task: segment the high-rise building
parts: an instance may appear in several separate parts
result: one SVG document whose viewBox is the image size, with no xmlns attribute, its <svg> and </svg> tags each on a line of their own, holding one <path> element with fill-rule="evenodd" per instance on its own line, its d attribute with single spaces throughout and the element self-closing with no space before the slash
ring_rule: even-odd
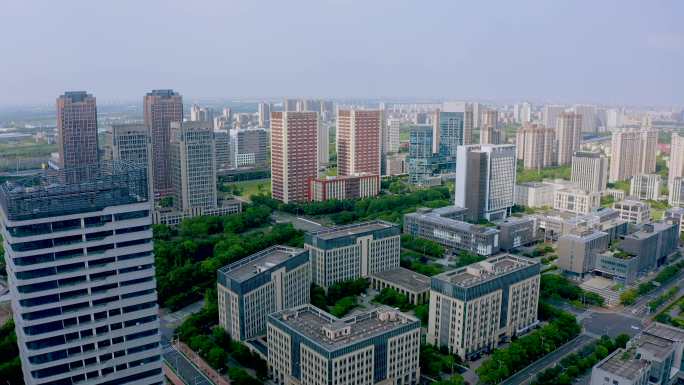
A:
<svg viewBox="0 0 684 385">
<path fill-rule="evenodd" d="M 195 212 L 199 214 L 202 210 L 217 207 L 216 163 L 214 133 L 210 122 L 197 121 L 197 122 L 171 122 L 170 164 L 172 184 L 174 193 L 174 208 L 184 212 Z"/>
<path fill-rule="evenodd" d="M 330 141 L 329 124 L 326 122 L 319 122 L 318 129 L 318 142 L 317 147 L 318 159 L 319 167 L 323 168 L 329 164 L 330 160 Z"/>
<path fill-rule="evenodd" d="M 429 185 L 435 174 L 437 173 L 440 161 L 440 156 L 434 152 L 435 148 L 434 140 L 436 140 L 434 133 L 434 128 L 427 125 L 411 126 L 409 133 L 409 142 L 408 165 L 409 183 L 422 186 Z"/>
<path fill-rule="evenodd" d="M 488 109 L 483 112 L 481 125 L 480 132 L 480 144 L 501 144 L 505 142 L 502 131 L 498 125 L 498 111 L 494 109 Z"/>
<path fill-rule="evenodd" d="M 267 315 L 281 310 L 296 307 L 309 302 L 311 281 L 311 267 L 308 250 L 283 246 L 273 246 L 219 269 L 217 281 L 219 324 L 234 339 L 242 341 L 266 334 Z"/>
<path fill-rule="evenodd" d="M 191 114 L 190 121 L 209 122 L 213 124 L 215 115 L 214 109 L 207 107 L 202 107 L 194 103 L 191 107 Z"/>
<path fill-rule="evenodd" d="M 514 194 L 516 174 L 516 157 L 514 145 L 469 145 L 458 147 L 455 189 L 455 204 L 467 209 L 466 218 L 476 221 L 482 219 L 493 220 L 502 219 L 508 216 L 514 203 Z"/>
<path fill-rule="evenodd" d="M 400 136 L 401 120 L 396 118 L 391 118 L 387 120 L 385 127 L 385 132 L 383 136 L 383 154 L 392 153 L 397 153 L 399 150 L 400 140 Z"/>
<path fill-rule="evenodd" d="M 297 112 L 298 110 L 298 104 L 299 104 L 297 99 L 289 99 L 287 98 L 283 100 L 283 112 Z"/>
<path fill-rule="evenodd" d="M 154 267 L 151 205 L 145 167 L 129 162 L 105 162 L 60 170 L 47 170 L 25 186 L 20 180 L 0 185 L 0 233 L 4 241 L 5 258 L 16 333 L 24 380 L 27 385 L 68 384 L 126 384 L 130 383 L 163 384 L 157 297 Z"/>
<path fill-rule="evenodd" d="M 632 176 L 630 186 L 630 196 L 640 200 L 658 200 L 660 196 L 661 175 L 657 174 L 641 174 Z"/>
<path fill-rule="evenodd" d="M 263 102 L 258 103 L 258 123 L 260 128 L 270 128 L 270 119 L 272 107 L 271 103 Z"/>
<path fill-rule="evenodd" d="M 263 168 L 268 166 L 268 131 L 262 128 L 256 128 L 254 129 L 247 129 L 233 130 L 231 133 L 231 163 L 234 168 L 250 167 Z"/>
<path fill-rule="evenodd" d="M 271 147 L 272 197 L 285 203 L 306 201 L 308 199 L 309 179 L 317 177 L 318 167 L 318 154 L 317 150 L 318 138 L 318 127 L 319 121 L 317 112 L 271 112 Z"/>
<path fill-rule="evenodd" d="M 394 309 L 384 306 L 340 319 L 311 305 L 304 305 L 300 307 L 271 314 L 268 318 L 267 344 L 269 374 L 276 385 L 298 384 L 307 385 L 386 384 L 409 385 L 419 384 L 420 379 L 419 353 L 420 349 L 420 320 Z"/>
<path fill-rule="evenodd" d="M 304 247 L 309 250 L 312 266 L 313 283 L 326 288 L 337 282 L 368 276 L 374 273 L 398 267 L 400 262 L 400 227 L 381 220 L 336 227 L 306 233 Z"/>
<path fill-rule="evenodd" d="M 669 189 L 668 203 L 672 206 L 684 207 L 684 177 L 678 177 L 673 179 L 673 181 Z"/>
<path fill-rule="evenodd" d="M 597 132 L 597 113 L 595 105 L 575 105 L 573 109 L 575 113 L 581 115 L 582 119 L 581 128 L 582 128 L 582 132 L 595 133 Z"/>
<path fill-rule="evenodd" d="M 542 112 L 543 121 L 543 125 L 548 128 L 557 128 L 557 124 L 559 115 L 565 111 L 566 107 L 559 105 L 545 105 Z"/>
<path fill-rule="evenodd" d="M 445 103 L 442 110 L 436 110 L 433 119 L 433 153 L 438 154 L 445 159 L 447 166 L 447 171 L 454 172 L 456 165 L 456 155 L 458 146 L 472 144 L 473 118 L 474 114 L 472 108 L 469 104 L 463 104 Z"/>
<path fill-rule="evenodd" d="M 624 122 L 624 112 L 620 109 L 614 108 L 606 110 L 606 129 L 613 129 L 618 128 L 623 126 Z"/>
<path fill-rule="evenodd" d="M 608 167 L 609 165 L 608 158 L 598 152 L 578 151 L 572 156 L 572 162 L 571 181 L 577 185 L 581 189 L 592 192 L 601 192 L 605 190 L 607 186 L 608 176 Z"/>
<path fill-rule="evenodd" d="M 673 133 L 671 139 L 670 153 L 668 180 L 668 189 L 673 183 L 675 178 L 680 178 L 684 177 L 684 135 L 680 135 L 676 133 Z"/>
<path fill-rule="evenodd" d="M 172 90 L 154 90 L 144 96 L 144 121 L 152 140 L 152 169 L 150 173 L 153 180 L 153 185 L 155 196 L 160 195 L 164 195 L 170 192 L 172 187 L 170 178 L 169 161 L 170 129 L 171 122 L 183 122 L 183 107 L 182 96 Z"/>
<path fill-rule="evenodd" d="M 376 175 L 381 175 L 381 139 L 383 120 L 383 115 L 381 110 L 338 109 L 337 116 L 337 157 L 338 175 L 345 176 L 361 173 L 368 173 Z"/>
<path fill-rule="evenodd" d="M 532 113 L 532 105 L 528 102 L 523 102 L 514 106 L 514 120 L 518 123 L 523 124 L 527 123 L 531 121 Z"/>
<path fill-rule="evenodd" d="M 99 160 L 98 148 L 97 115 L 96 98 L 84 91 L 66 92 L 57 99 L 57 140 L 59 156 L 59 168 L 70 168 L 79 167 L 90 164 L 97 164 Z"/>
<path fill-rule="evenodd" d="M 215 145 L 216 171 L 224 171 L 230 169 L 232 165 L 230 135 L 227 130 L 223 130 L 219 131 L 214 131 Z"/>
<path fill-rule="evenodd" d="M 152 168 L 151 139 L 147 129 L 143 124 L 112 124 L 110 129 L 106 134 L 108 151 L 111 151 L 111 155 L 108 160 L 127 161 L 135 163 L 145 167 L 148 173 Z M 152 182 L 150 178 L 147 178 L 150 185 L 150 197 L 152 193 Z"/>
<path fill-rule="evenodd" d="M 540 274 L 540 263 L 530 259 L 509 254 L 504 254 L 454 270 L 434 276 L 431 283 L 427 342 L 434 345 L 446 347 L 450 352 L 464 359 L 468 359 L 480 352 L 494 350 L 502 339 L 517 336 L 529 330 L 538 324 L 537 311 L 539 296 Z"/>
<path fill-rule="evenodd" d="M 629 130 L 618 131 L 613 133 L 611 143 L 611 157 L 609 181 L 613 182 L 628 179 L 635 175 L 642 174 L 650 174 L 655 173 L 655 169 L 657 145 L 657 131 L 653 130 L 643 130 L 639 131 Z"/>
<path fill-rule="evenodd" d="M 516 157 L 523 160 L 524 169 L 540 169 L 552 166 L 555 162 L 555 130 L 536 124 L 528 123 L 516 133 Z"/>
<path fill-rule="evenodd" d="M 582 116 L 574 112 L 564 112 L 559 114 L 556 128 L 558 145 L 557 154 L 558 157 L 557 164 L 561 166 L 571 164 L 572 156 L 575 152 L 580 149 L 580 145 L 582 136 Z"/>
</svg>

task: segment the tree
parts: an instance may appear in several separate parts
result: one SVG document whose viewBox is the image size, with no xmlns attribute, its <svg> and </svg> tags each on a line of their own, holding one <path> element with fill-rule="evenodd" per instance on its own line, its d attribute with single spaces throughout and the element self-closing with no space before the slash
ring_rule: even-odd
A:
<svg viewBox="0 0 684 385">
<path fill-rule="evenodd" d="M 621 334 L 617 336 L 615 340 L 615 346 L 618 348 L 625 348 L 627 343 L 630 339 L 630 337 L 626 334 Z"/>
</svg>

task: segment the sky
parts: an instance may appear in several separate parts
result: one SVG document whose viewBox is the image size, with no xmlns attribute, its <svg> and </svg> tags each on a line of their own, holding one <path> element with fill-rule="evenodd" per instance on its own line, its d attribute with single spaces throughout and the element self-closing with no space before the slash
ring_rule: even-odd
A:
<svg viewBox="0 0 684 385">
<path fill-rule="evenodd" d="M 111 0 L 2 0 L 0 10 L 0 107 L 53 102 L 64 90 L 88 90 L 102 102 L 139 100 L 150 89 L 174 88 L 188 101 L 204 98 L 326 97 L 464 99 L 507 102 L 526 100 L 541 102 L 670 105 L 684 105 L 684 0 L 519 0 L 515 1 L 405 0 L 240 0 Z"/>
</svg>

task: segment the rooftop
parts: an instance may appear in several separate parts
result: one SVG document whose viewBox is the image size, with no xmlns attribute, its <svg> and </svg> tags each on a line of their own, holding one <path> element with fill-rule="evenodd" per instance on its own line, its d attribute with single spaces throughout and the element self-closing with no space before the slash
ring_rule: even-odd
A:
<svg viewBox="0 0 684 385">
<path fill-rule="evenodd" d="M 353 236 L 369 232 L 395 227 L 396 226 L 388 222 L 380 221 L 373 221 L 330 228 L 312 232 L 312 235 L 324 240 L 328 240 Z"/>
<path fill-rule="evenodd" d="M 379 307 L 365 313 L 350 316 L 340 319 L 311 305 L 307 304 L 297 308 L 285 310 L 269 316 L 278 320 L 329 351 L 337 350 L 357 342 L 379 336 L 410 323 L 415 323 L 419 328 L 419 321 L 415 318 L 388 307 Z"/>
<path fill-rule="evenodd" d="M 373 274 L 376 277 L 385 281 L 390 282 L 415 292 L 421 292 L 429 290 L 430 284 L 430 277 L 423 275 L 402 267 L 398 267 L 393 269 L 387 270 Z"/>
<path fill-rule="evenodd" d="M 446 281 L 454 285 L 465 288 L 471 287 L 496 278 L 509 274 L 514 271 L 540 263 L 530 259 L 509 254 L 506 254 L 497 256 L 454 270 L 442 273 L 433 278 Z"/>
<path fill-rule="evenodd" d="M 263 250 L 248 257 L 219 269 L 219 273 L 234 281 L 241 282 L 245 281 L 280 264 L 289 259 L 306 251 L 303 249 L 277 245 Z"/>
<path fill-rule="evenodd" d="M 639 349 L 647 351 L 660 360 L 664 360 L 672 353 L 673 349 L 673 345 L 672 341 L 653 335 L 643 333 L 637 337 L 636 343 Z"/>
<path fill-rule="evenodd" d="M 684 341 L 684 330 L 668 325 L 657 322 L 651 324 L 646 328 L 644 329 L 644 333 L 656 336 L 672 341 Z"/>
<path fill-rule="evenodd" d="M 632 348 L 628 350 L 619 349 L 614 352 L 597 365 L 596 367 L 621 377 L 632 380 L 636 379 L 638 375 L 650 365 L 646 360 L 636 358 L 636 349 Z"/>
<path fill-rule="evenodd" d="M 443 211 L 437 210 L 433 210 L 406 214 L 407 217 L 418 217 L 422 220 L 430 221 L 447 227 L 469 233 L 490 234 L 494 234 L 499 232 L 496 228 L 473 224 L 463 221 L 451 218 L 450 216 L 454 216 L 461 215 L 460 210 L 463 209 L 459 207 L 457 208 L 452 208 Z"/>
</svg>

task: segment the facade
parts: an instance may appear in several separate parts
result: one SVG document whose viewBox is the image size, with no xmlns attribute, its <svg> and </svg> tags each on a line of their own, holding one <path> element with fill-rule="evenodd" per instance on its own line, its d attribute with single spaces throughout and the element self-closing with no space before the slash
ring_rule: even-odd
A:
<svg viewBox="0 0 684 385">
<path fill-rule="evenodd" d="M 217 286 L 219 313 L 219 325 L 234 339 L 243 341 L 266 334 L 268 315 L 282 310 L 297 307 L 310 301 L 311 269 L 308 250 L 283 246 L 273 246 L 219 269 L 217 273 Z"/>
<path fill-rule="evenodd" d="M 232 168 L 231 146 L 230 137 L 229 131 L 225 130 L 219 131 L 214 131 L 215 147 L 216 169 L 217 173 L 220 171 L 226 171 Z"/>
<path fill-rule="evenodd" d="M 515 192 L 515 204 L 522 206 L 534 208 L 548 207 L 552 207 L 554 203 L 554 196 L 556 189 L 552 184 L 541 182 L 527 182 L 516 185 Z"/>
<path fill-rule="evenodd" d="M 59 156 L 59 168 L 77 168 L 91 164 L 97 164 L 99 160 L 98 147 L 97 115 L 96 98 L 84 91 L 77 91 L 73 92 L 66 92 L 57 99 L 57 140 Z"/>
<path fill-rule="evenodd" d="M 656 174 L 639 174 L 641 175 L 636 175 L 631 178 L 630 189 L 630 196 L 640 200 L 658 200 L 660 196 L 661 175 Z"/>
<path fill-rule="evenodd" d="M 557 266 L 565 273 L 581 277 L 593 271 L 596 265 L 596 259 L 598 254 L 608 249 L 610 241 L 609 234 L 604 232 L 592 229 L 583 229 L 585 230 L 574 231 L 559 238 L 557 251 L 558 257 Z"/>
<path fill-rule="evenodd" d="M 668 187 L 671 191 L 675 178 L 684 178 L 684 136 L 672 132 L 670 150 L 670 158 L 668 166 Z"/>
<path fill-rule="evenodd" d="M 443 110 L 436 110 L 433 121 L 433 141 L 432 139 L 433 148 L 432 152 L 444 158 L 446 162 L 448 172 L 454 172 L 456 165 L 456 158 L 458 146 L 467 145 L 472 143 L 472 132 L 474 125 L 474 114 L 472 109 L 467 104 L 462 107 L 454 107 L 447 104 Z"/>
<path fill-rule="evenodd" d="M 620 218 L 630 223 L 637 224 L 650 223 L 650 207 L 648 204 L 635 200 L 627 199 L 613 204 L 613 209 L 619 213 Z"/>
<path fill-rule="evenodd" d="M 466 359 L 481 352 L 493 350 L 501 341 L 521 334 L 538 324 L 537 313 L 540 279 L 540 263 L 527 258 L 504 254 L 461 268 L 434 276 L 431 282 L 429 320 L 427 335 L 427 343 L 447 347 L 450 352 Z"/>
<path fill-rule="evenodd" d="M 502 219 L 510 215 L 511 208 L 514 204 L 514 195 L 516 172 L 515 145 L 471 145 L 458 147 L 455 195 L 455 204 L 468 210 L 465 218 L 476 221 L 481 219 L 494 220 Z"/>
<path fill-rule="evenodd" d="M 573 108 L 574 112 L 582 117 L 582 121 L 581 125 L 582 129 L 582 132 L 592 133 L 596 133 L 598 131 L 597 118 L 597 111 L 596 106 L 592 105 L 575 105 Z"/>
<path fill-rule="evenodd" d="M 555 191 L 553 209 L 579 214 L 587 214 L 600 207 L 600 201 L 601 195 L 597 192 L 590 192 L 580 189 L 572 189 L 568 188 Z"/>
<path fill-rule="evenodd" d="M 542 112 L 543 124 L 545 127 L 554 129 L 557 128 L 558 118 L 560 114 L 566 110 L 566 106 L 558 105 L 545 105 Z"/>
<path fill-rule="evenodd" d="M 165 195 L 172 190 L 169 162 L 170 157 L 169 150 L 171 138 L 171 122 L 183 122 L 183 107 L 182 96 L 172 90 L 154 90 L 144 96 L 144 121 L 145 125 L 148 129 L 152 144 L 152 168 L 150 173 L 152 177 L 155 196 L 160 195 Z"/>
<path fill-rule="evenodd" d="M 0 233 L 3 238 L 12 309 L 24 380 L 27 385 L 52 384 L 75 384 L 132 383 L 163 384 L 157 297 L 154 266 L 152 224 L 147 172 L 144 167 L 130 162 L 105 162 L 78 168 L 45 171 L 27 187 L 18 182 L 6 182 L 0 186 Z"/>
<path fill-rule="evenodd" d="M 555 164 L 555 133 L 554 129 L 544 127 L 537 124 L 526 123 L 516 134 L 516 158 L 523 161 L 524 169 L 539 169 L 549 167 Z"/>
<path fill-rule="evenodd" d="M 311 305 L 305 305 L 294 309 L 283 311 L 269 315 L 267 339 L 269 375 L 274 383 L 280 385 L 298 384 L 305 385 L 378 384 L 417 385 L 420 378 L 419 353 L 420 349 L 420 320 L 387 307 L 380 307 L 361 314 L 353 315 L 340 319 Z"/>
<path fill-rule="evenodd" d="M 573 154 L 580 149 L 580 145 L 582 134 L 582 115 L 572 112 L 563 112 L 558 115 L 558 122 L 556 127 L 558 148 L 557 151 L 557 164 L 561 166 L 571 164 Z"/>
<path fill-rule="evenodd" d="M 152 170 L 151 139 L 145 126 L 141 124 L 113 124 L 110 129 L 106 134 L 108 151 L 112 151 L 108 160 L 132 162 L 143 166 L 148 170 Z M 148 183 L 150 183 L 150 195 L 152 192 L 152 180 L 148 177 Z"/>
<path fill-rule="evenodd" d="M 420 126 L 415 126 L 411 127 L 409 134 L 408 172 L 409 176 L 409 183 L 417 185 L 429 185 L 432 178 L 439 172 L 441 160 L 436 151 L 434 128 L 424 125 Z"/>
<path fill-rule="evenodd" d="M 325 123 L 319 122 L 318 135 L 318 147 L 317 145 L 319 167 L 322 169 L 329 164 L 330 160 L 330 142 L 329 125 Z"/>
<path fill-rule="evenodd" d="M 381 110 L 370 110 L 338 109 L 337 116 L 337 153 L 338 175 L 345 176 L 361 173 L 368 173 L 376 175 L 381 175 L 381 140 L 383 121 L 383 114 Z"/>
<path fill-rule="evenodd" d="M 261 128 L 256 128 L 252 129 L 247 129 L 233 130 L 231 133 L 230 146 L 231 144 L 231 160 L 234 168 L 264 168 L 268 166 L 268 131 Z"/>
<path fill-rule="evenodd" d="M 642 174 L 655 174 L 656 166 L 657 141 L 658 137 L 657 131 L 648 129 L 639 131 L 629 130 L 617 131 L 613 133 L 611 143 L 611 158 L 609 179 L 611 182 L 623 180 L 627 180 L 635 175 Z"/>
<path fill-rule="evenodd" d="M 273 198 L 285 203 L 306 201 L 308 199 L 309 179 L 317 177 L 318 171 L 318 156 L 317 149 L 319 120 L 316 112 L 287 112 L 272 112 L 271 119 L 271 164 L 272 194 Z"/>
<path fill-rule="evenodd" d="M 178 211 L 197 213 L 204 209 L 215 208 L 217 204 L 216 168 L 214 133 L 210 122 L 200 121 L 190 122 L 171 122 L 171 142 L 169 147 L 171 176 L 173 190 L 174 206 Z"/>
<path fill-rule="evenodd" d="M 361 174 L 356 175 L 344 176 L 331 176 L 311 179 L 310 183 L 309 200 L 314 201 L 338 200 L 351 199 L 359 199 L 378 195 L 380 191 L 380 179 L 379 175 Z"/>
<path fill-rule="evenodd" d="M 497 223 L 497 228 L 500 232 L 499 241 L 501 250 L 510 251 L 530 244 L 538 240 L 536 218 L 529 216 L 526 217 L 516 218 L 511 217 Z"/>
<path fill-rule="evenodd" d="M 408 298 L 409 303 L 416 305 L 424 304 L 429 302 L 430 277 L 423 275 L 402 267 L 398 267 L 393 269 L 378 272 L 370 276 L 371 286 L 374 290 L 381 291 L 386 288 L 390 288 L 404 295 Z"/>
<path fill-rule="evenodd" d="M 335 283 L 368 276 L 378 272 L 398 267 L 400 263 L 400 228 L 393 224 L 381 221 L 373 221 L 360 223 L 330 228 L 305 234 L 305 249 L 309 250 L 311 258 L 313 283 L 326 288 Z"/>
<path fill-rule="evenodd" d="M 420 209 L 416 212 L 404 215 L 404 233 L 434 241 L 453 251 L 458 251 L 462 250 L 485 256 L 495 255 L 500 250 L 499 239 L 499 230 L 494 228 L 471 224 L 463 221 L 464 210 L 456 207 L 445 207 L 437 209 Z"/>
<path fill-rule="evenodd" d="M 575 183 L 579 188 L 590 192 L 601 192 L 605 190 L 608 182 L 608 171 L 609 163 L 608 158 L 597 152 L 577 151 L 572 157 L 571 182 Z"/>
<path fill-rule="evenodd" d="M 684 177 L 679 177 L 675 178 L 670 186 L 668 198 L 668 202 L 671 206 L 684 207 Z"/>
<path fill-rule="evenodd" d="M 399 151 L 400 139 L 401 119 L 391 118 L 386 121 L 385 127 L 385 132 L 383 136 L 383 149 L 385 154 L 390 153 L 396 153 Z"/>
<path fill-rule="evenodd" d="M 385 163 L 384 171 L 384 175 L 390 176 L 399 175 L 403 175 L 408 173 L 408 162 L 406 153 L 397 153 L 395 154 L 390 154 L 386 155 L 384 159 Z"/>
<path fill-rule="evenodd" d="M 505 143 L 505 139 L 502 131 L 498 125 L 498 111 L 494 109 L 488 109 L 483 111 L 482 120 L 480 127 L 480 144 L 501 144 Z"/>
</svg>

